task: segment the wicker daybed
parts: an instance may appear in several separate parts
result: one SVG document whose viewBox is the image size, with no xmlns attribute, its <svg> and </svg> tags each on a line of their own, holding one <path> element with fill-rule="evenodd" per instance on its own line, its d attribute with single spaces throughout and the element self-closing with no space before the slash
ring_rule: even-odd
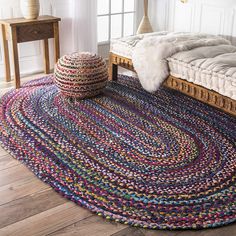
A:
<svg viewBox="0 0 236 236">
<path fill-rule="evenodd" d="M 204 87 L 171 75 L 164 81 L 163 85 L 167 87 L 181 92 L 196 99 L 208 104 L 234 116 L 236 116 L 236 100 L 230 98 L 212 90 L 210 90 Z M 131 59 L 125 56 L 115 53 L 111 50 L 109 58 L 109 76 L 110 80 L 116 80 L 118 72 L 118 65 L 124 68 L 135 72 L 133 64 Z"/>
</svg>

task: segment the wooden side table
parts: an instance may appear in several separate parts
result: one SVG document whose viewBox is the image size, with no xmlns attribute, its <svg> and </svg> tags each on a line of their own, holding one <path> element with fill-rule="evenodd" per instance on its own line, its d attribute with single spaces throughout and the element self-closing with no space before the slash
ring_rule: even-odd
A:
<svg viewBox="0 0 236 236">
<path fill-rule="evenodd" d="M 44 70 L 46 74 L 50 73 L 49 53 L 48 40 L 50 38 L 54 38 L 55 64 L 59 58 L 60 54 L 59 35 L 59 22 L 61 19 L 56 17 L 50 16 L 41 16 L 35 20 L 29 20 L 22 18 L 8 19 L 4 20 L 0 20 L 1 29 L 2 29 L 3 46 L 5 65 L 5 74 L 7 82 L 11 81 L 11 75 L 10 68 L 9 55 L 8 40 L 12 44 L 13 54 L 14 69 L 15 85 L 16 88 L 20 88 L 20 76 L 19 61 L 17 44 L 19 43 L 32 41 L 39 40 L 44 40 Z"/>
</svg>

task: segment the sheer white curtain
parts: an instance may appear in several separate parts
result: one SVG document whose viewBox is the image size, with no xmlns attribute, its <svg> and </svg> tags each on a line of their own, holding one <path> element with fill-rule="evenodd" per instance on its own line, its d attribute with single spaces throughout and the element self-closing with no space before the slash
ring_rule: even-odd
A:
<svg viewBox="0 0 236 236">
<path fill-rule="evenodd" d="M 94 53 L 98 52 L 97 51 L 97 0 L 73 0 L 73 9 L 72 9 L 74 17 L 73 22 L 74 33 L 73 31 L 74 38 L 74 50 L 77 51 L 88 51 Z"/>
</svg>

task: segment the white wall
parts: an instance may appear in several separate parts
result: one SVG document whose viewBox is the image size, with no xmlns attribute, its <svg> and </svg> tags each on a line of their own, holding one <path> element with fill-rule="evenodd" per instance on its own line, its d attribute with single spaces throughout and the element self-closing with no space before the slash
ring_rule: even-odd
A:
<svg viewBox="0 0 236 236">
<path fill-rule="evenodd" d="M 183 31 L 201 32 L 219 35 L 223 35 L 234 43 L 236 44 L 236 0 L 188 0 L 188 2 L 184 4 L 179 0 L 150 0 L 150 6 L 149 10 L 150 16 L 153 26 L 155 30 Z"/>
<path fill-rule="evenodd" d="M 62 20 L 60 23 L 60 34 L 61 54 L 69 53 L 75 51 L 74 46 L 73 27 L 72 20 L 73 12 L 71 6 L 74 4 L 71 4 L 72 0 L 40 0 L 41 7 L 40 12 L 41 15 L 53 15 L 62 18 Z M 18 45 L 20 61 L 20 68 L 21 74 L 28 74 L 41 71 L 43 70 L 43 57 L 42 42 L 38 41 L 30 42 L 19 44 Z M 21 17 L 21 14 L 19 0 L 0 0 L 0 18 L 2 19 L 16 17 Z M 1 42 L 0 51 L 0 81 L 3 81 L 4 77 L 4 64 L 2 51 L 2 44 Z M 54 66 L 53 61 L 53 51 L 52 40 L 50 40 L 50 49 L 51 69 Z M 13 70 L 13 63 L 10 64 Z M 11 46 L 10 49 L 11 52 Z"/>
<path fill-rule="evenodd" d="M 168 26 L 168 20 L 169 15 L 168 10 L 169 12 L 169 0 L 149 0 L 149 15 L 152 26 L 154 31 L 162 31 L 167 30 Z"/>
</svg>

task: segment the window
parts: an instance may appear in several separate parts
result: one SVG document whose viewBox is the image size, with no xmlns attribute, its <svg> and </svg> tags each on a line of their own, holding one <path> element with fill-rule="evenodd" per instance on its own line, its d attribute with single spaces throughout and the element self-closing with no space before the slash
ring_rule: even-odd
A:
<svg viewBox="0 0 236 236">
<path fill-rule="evenodd" d="M 97 19 L 98 25 L 98 43 L 106 43 L 110 41 L 110 39 L 122 37 L 132 35 L 134 34 L 136 6 L 136 0 L 98 0 L 97 16 L 98 15 Z"/>
</svg>

